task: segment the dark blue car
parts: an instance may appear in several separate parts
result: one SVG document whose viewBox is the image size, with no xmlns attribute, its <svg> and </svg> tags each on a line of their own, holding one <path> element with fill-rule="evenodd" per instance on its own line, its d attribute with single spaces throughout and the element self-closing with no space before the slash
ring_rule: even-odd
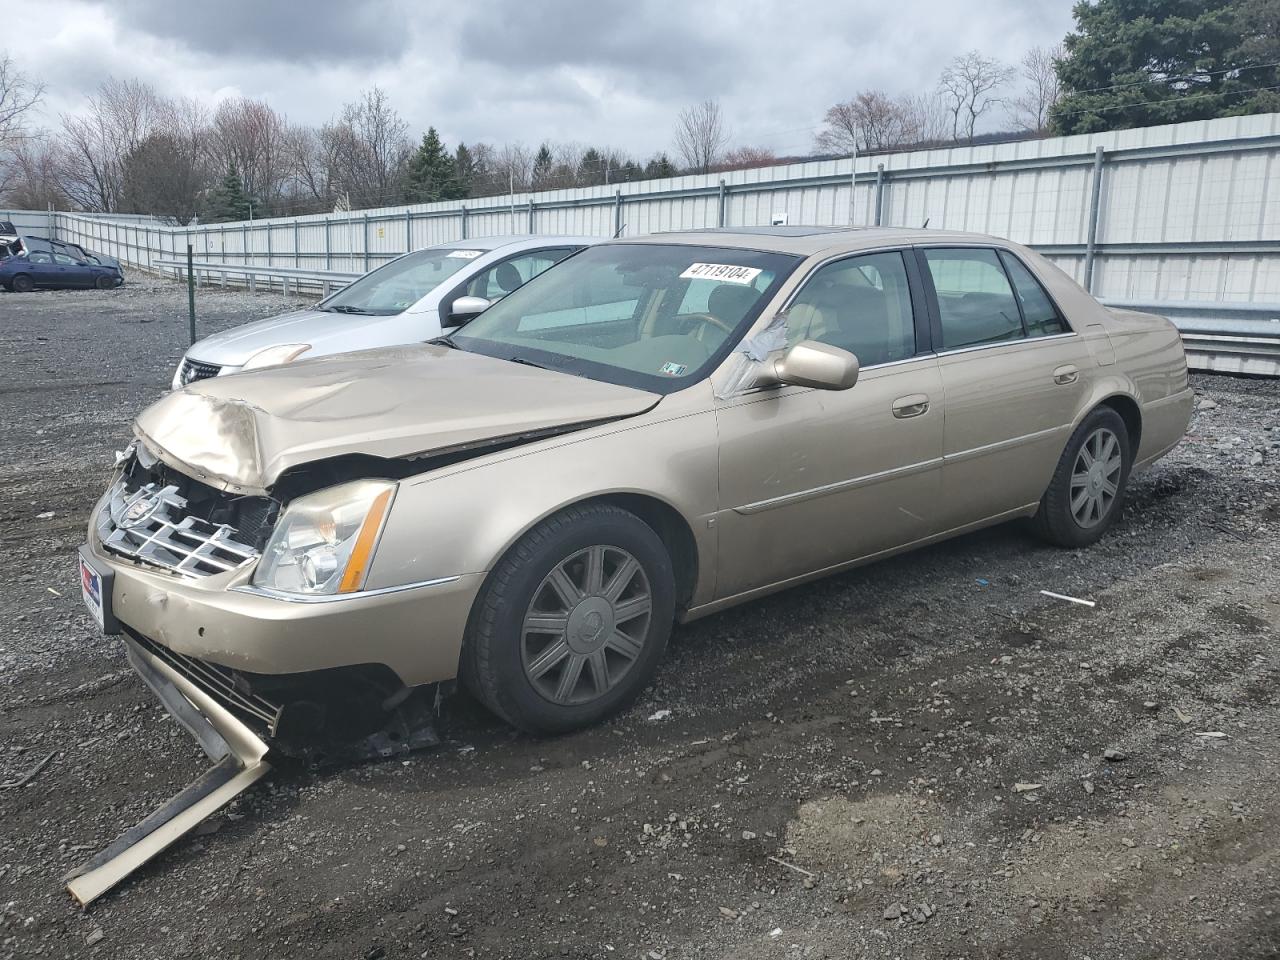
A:
<svg viewBox="0 0 1280 960">
<path fill-rule="evenodd" d="M 95 288 L 103 290 L 115 288 L 123 284 L 123 275 L 118 267 L 96 263 L 60 252 L 31 251 L 25 255 L 9 257 L 0 261 L 0 286 L 14 292 L 27 292 L 37 288 Z"/>
</svg>

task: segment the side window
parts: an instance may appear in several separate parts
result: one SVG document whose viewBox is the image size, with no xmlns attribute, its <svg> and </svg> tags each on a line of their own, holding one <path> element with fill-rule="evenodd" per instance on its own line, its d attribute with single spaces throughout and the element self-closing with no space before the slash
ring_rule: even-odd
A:
<svg viewBox="0 0 1280 960">
<path fill-rule="evenodd" d="M 892 252 L 859 256 L 826 265 L 816 272 L 801 289 L 788 310 L 788 343 L 811 339 L 852 351 L 864 367 L 909 358 L 916 352 L 912 305 L 907 274 L 901 252 Z"/>
<path fill-rule="evenodd" d="M 42 252 L 34 252 L 28 255 L 28 261 L 31 263 L 38 263 L 47 264 L 52 263 L 52 258 L 49 254 Z"/>
<path fill-rule="evenodd" d="M 1002 250 L 1000 256 L 1012 280 L 1024 317 L 1028 335 L 1032 337 L 1048 336 L 1071 332 L 1039 282 L 1031 272 L 1018 258 Z"/>
<path fill-rule="evenodd" d="M 497 264 L 473 278 L 467 286 L 466 295 L 484 297 L 491 300 L 500 299 L 555 264 L 572 252 L 574 248 L 556 248 L 529 252 Z"/>
<path fill-rule="evenodd" d="M 1025 335 L 1017 301 L 996 252 L 991 249 L 959 249 L 943 248 L 924 250 L 937 296 L 942 332 L 942 349 L 953 349 L 1022 339 Z"/>
<path fill-rule="evenodd" d="M 53 256 L 54 262 L 61 265 L 76 265 L 77 261 L 71 257 L 60 253 L 55 253 Z"/>
</svg>

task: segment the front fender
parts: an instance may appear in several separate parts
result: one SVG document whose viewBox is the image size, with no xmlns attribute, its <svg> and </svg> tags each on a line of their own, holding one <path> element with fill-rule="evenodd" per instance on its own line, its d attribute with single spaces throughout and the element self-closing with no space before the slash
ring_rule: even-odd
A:
<svg viewBox="0 0 1280 960">
<path fill-rule="evenodd" d="M 699 575 L 690 604 L 702 602 L 714 587 L 715 529 L 708 522 L 718 510 L 716 421 L 710 408 L 697 411 L 677 410 L 665 417 L 649 414 L 532 444 L 402 481 L 371 566 L 369 589 L 458 575 L 485 573 L 534 525 L 569 505 L 612 494 L 639 494 L 663 502 L 682 516 L 694 535 Z"/>
</svg>

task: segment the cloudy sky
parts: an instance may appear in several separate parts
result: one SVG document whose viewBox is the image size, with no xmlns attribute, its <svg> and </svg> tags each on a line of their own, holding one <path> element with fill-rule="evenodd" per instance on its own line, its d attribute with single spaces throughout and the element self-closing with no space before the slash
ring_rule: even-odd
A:
<svg viewBox="0 0 1280 960">
<path fill-rule="evenodd" d="M 1056 44 L 1071 28 L 1071 0 L 808 0 L 796 3 L 758 0 L 457 0 L 447 3 L 406 0 L 227 0 L 193 3 L 182 0 L 44 0 L 8 5 L 0 43 L 24 71 L 46 81 L 45 123 L 51 126 L 108 75 L 140 77 L 166 93 L 192 96 L 211 104 L 237 94 L 265 99 L 295 122 L 322 123 L 365 86 L 381 85 L 417 135 L 434 123 L 449 144 L 474 140 L 536 142 L 545 139 L 615 146 L 643 156 L 670 147 L 673 122 L 681 107 L 709 97 L 722 103 L 734 145 L 765 146 L 782 155 L 807 151 L 826 107 L 860 89 L 881 88 L 893 94 L 931 88 L 946 60 L 972 47 L 1014 63 L 1030 46 Z"/>
</svg>

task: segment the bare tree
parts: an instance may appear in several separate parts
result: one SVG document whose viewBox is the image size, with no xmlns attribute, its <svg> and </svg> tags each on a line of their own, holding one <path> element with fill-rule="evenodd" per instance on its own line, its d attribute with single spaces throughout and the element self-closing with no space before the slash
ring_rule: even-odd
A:
<svg viewBox="0 0 1280 960">
<path fill-rule="evenodd" d="M 286 118 L 262 101 L 245 98 L 223 100 L 215 110 L 208 130 L 208 147 L 212 169 L 222 174 L 234 166 L 241 178 L 245 192 L 268 210 L 283 194 L 293 174 L 295 166 Z"/>
<path fill-rule="evenodd" d="M 357 205 L 375 206 L 392 203 L 400 198 L 406 166 L 412 149 L 408 136 L 408 126 L 391 104 L 386 92 L 375 86 L 361 94 L 359 99 L 345 105 L 336 120 L 322 129 L 320 136 L 328 141 L 325 150 L 334 158 L 330 178 L 331 187 Z"/>
<path fill-rule="evenodd" d="M 907 130 L 905 146 L 924 147 L 936 145 L 946 142 L 950 137 L 950 119 L 948 109 L 938 92 L 927 92 L 916 95 L 909 95 L 903 98 L 904 122 Z"/>
<path fill-rule="evenodd" d="M 1040 133 L 1047 130 L 1050 110 L 1060 98 L 1061 90 L 1056 68 L 1056 61 L 1064 57 L 1064 47 L 1060 44 L 1051 48 L 1033 47 L 1022 58 L 1018 72 L 1024 82 L 1022 92 L 1008 102 L 1007 107 L 1009 119 L 1020 128 Z"/>
<path fill-rule="evenodd" d="M 6 163 L 8 176 L 2 192 L 7 204 L 20 209 L 36 210 L 62 206 L 67 202 L 61 187 L 62 160 L 58 141 L 54 137 L 31 135 L 15 141 Z"/>
<path fill-rule="evenodd" d="M 851 154 L 858 150 L 884 151 L 911 142 L 915 137 L 910 97 L 892 98 L 879 89 L 857 93 L 851 100 L 836 104 L 828 109 L 824 117 L 824 126 L 815 139 L 817 149 L 831 152 Z"/>
<path fill-rule="evenodd" d="M 153 132 L 162 101 L 151 87 L 140 81 L 108 78 L 88 100 L 88 106 L 82 113 L 62 116 L 62 189 L 71 201 L 83 209 L 116 213 L 122 199 L 125 159 Z"/>
<path fill-rule="evenodd" d="M 997 92 L 1012 78 L 1013 70 L 999 61 L 985 56 L 974 50 L 953 59 L 943 72 L 939 81 L 939 90 L 945 101 L 952 120 L 952 135 L 955 140 L 973 140 L 978 120 L 1000 102 Z"/>
<path fill-rule="evenodd" d="M 674 137 L 675 148 L 687 167 L 697 172 L 707 172 L 716 161 L 728 140 L 721 109 L 717 101 L 709 99 L 683 110 L 678 117 Z"/>
<path fill-rule="evenodd" d="M 44 90 L 43 84 L 32 80 L 18 70 L 15 63 L 5 52 L 0 57 L 0 192 L 4 191 L 10 176 L 17 172 L 15 164 L 16 154 L 28 137 L 27 122 L 41 100 Z"/>
<path fill-rule="evenodd" d="M 756 168 L 773 165 L 779 162 L 777 156 L 771 149 L 763 147 L 741 146 L 728 151 L 715 166 L 716 171 L 724 171 Z"/>
</svg>

